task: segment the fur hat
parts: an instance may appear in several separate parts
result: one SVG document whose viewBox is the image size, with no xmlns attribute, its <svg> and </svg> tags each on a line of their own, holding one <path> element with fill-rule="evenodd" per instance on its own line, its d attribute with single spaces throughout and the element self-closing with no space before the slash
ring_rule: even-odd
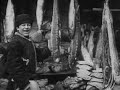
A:
<svg viewBox="0 0 120 90">
<path fill-rule="evenodd" d="M 33 19 L 30 15 L 26 14 L 21 14 L 17 16 L 15 20 L 15 26 L 17 27 L 21 24 L 25 23 L 29 23 L 32 24 L 33 20 Z"/>
</svg>

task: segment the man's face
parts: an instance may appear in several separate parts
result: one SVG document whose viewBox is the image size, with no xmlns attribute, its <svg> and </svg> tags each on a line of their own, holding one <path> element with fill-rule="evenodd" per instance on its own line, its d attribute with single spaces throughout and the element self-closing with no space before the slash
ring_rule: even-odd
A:
<svg viewBox="0 0 120 90">
<path fill-rule="evenodd" d="M 17 29 L 21 35 L 22 34 L 24 36 L 29 36 L 29 35 L 31 28 L 31 24 L 29 23 L 24 23 L 20 25 L 17 27 Z"/>
</svg>

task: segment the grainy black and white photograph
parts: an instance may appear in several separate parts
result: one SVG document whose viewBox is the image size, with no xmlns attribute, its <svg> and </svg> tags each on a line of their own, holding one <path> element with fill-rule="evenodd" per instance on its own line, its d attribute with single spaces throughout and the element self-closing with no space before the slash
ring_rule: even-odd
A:
<svg viewBox="0 0 120 90">
<path fill-rule="evenodd" d="M 0 90 L 120 90 L 120 0 L 0 0 Z"/>
</svg>

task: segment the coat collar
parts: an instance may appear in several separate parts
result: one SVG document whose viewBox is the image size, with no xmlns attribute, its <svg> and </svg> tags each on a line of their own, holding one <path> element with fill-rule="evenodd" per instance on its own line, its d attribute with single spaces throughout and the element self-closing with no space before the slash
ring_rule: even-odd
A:
<svg viewBox="0 0 120 90">
<path fill-rule="evenodd" d="M 27 40 L 31 41 L 31 39 L 29 38 L 27 38 L 18 32 L 15 32 L 15 35 L 17 35 Z"/>
</svg>

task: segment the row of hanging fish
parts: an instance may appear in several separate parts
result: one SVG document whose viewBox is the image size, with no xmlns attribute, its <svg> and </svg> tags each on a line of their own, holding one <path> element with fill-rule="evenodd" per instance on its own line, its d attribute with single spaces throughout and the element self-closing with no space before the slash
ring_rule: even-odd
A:
<svg viewBox="0 0 120 90">
<path fill-rule="evenodd" d="M 95 33 L 96 26 L 94 29 L 92 26 L 86 25 L 81 25 L 81 52 L 84 60 L 92 64 L 93 66 L 93 56 L 94 42 L 94 37 L 93 37 L 96 32 Z M 88 31 L 87 32 L 87 30 L 88 30 Z"/>
<path fill-rule="evenodd" d="M 105 4 L 104 5 L 103 13 L 102 30 L 99 35 L 99 40 L 97 46 L 95 58 L 99 59 L 100 61 L 101 57 L 100 57 L 104 51 L 104 45 L 103 47 L 104 39 L 104 35 L 102 35 L 106 32 L 107 34 L 109 50 L 107 54 L 110 55 L 110 58 L 107 59 L 108 61 L 109 64 L 111 65 L 111 73 L 110 80 L 108 80 L 108 85 L 104 86 L 106 87 L 107 86 L 109 87 L 112 82 L 115 81 L 116 83 L 120 83 L 120 72 L 119 67 L 120 69 L 119 62 L 118 53 L 115 45 L 115 41 L 113 27 L 113 22 L 111 13 L 109 9 L 108 2 L 108 0 L 106 0 Z M 87 61 L 93 65 L 93 50 L 94 46 L 93 39 L 94 31 L 91 31 L 90 36 L 89 34 L 89 39 L 83 34 L 84 39 L 82 43 L 80 41 L 80 35 L 82 35 L 80 32 L 81 29 L 82 31 L 82 27 L 80 30 L 80 24 L 77 24 L 78 21 L 76 21 L 78 11 L 79 7 L 77 0 L 72 0 L 70 1 L 69 14 L 69 29 L 71 38 L 70 51 L 70 59 L 73 58 L 74 58 L 78 55 L 77 54 L 78 49 L 80 49 L 82 54 L 85 61 Z M 51 39 L 52 55 L 56 57 L 60 54 L 59 49 L 59 25 L 58 27 L 59 23 L 58 4 L 58 0 L 54 0 L 53 9 L 52 23 L 51 30 Z M 8 0 L 8 2 L 6 10 L 5 23 L 4 28 L 5 26 L 4 32 L 5 42 L 8 42 L 8 40 L 12 35 L 14 31 L 14 19 L 15 17 L 14 12 L 13 5 L 11 1 L 12 0 Z M 36 15 L 38 27 L 38 30 L 41 30 L 41 27 L 43 19 L 43 6 L 44 0 L 38 0 L 37 4 Z M 103 63 L 104 62 L 107 62 L 105 59 L 104 60 L 103 58 Z M 105 69 L 105 64 L 103 69 Z M 88 40 L 88 44 L 87 42 Z M 107 31 L 104 31 L 105 30 Z"/>
<path fill-rule="evenodd" d="M 90 35 L 85 35 L 84 30 L 86 30 L 81 27 L 81 30 L 83 34 L 80 35 L 82 35 L 81 52 L 84 60 L 88 62 L 88 63 L 92 65 L 96 64 L 95 70 L 100 70 L 101 64 L 104 66 L 102 66 L 103 68 L 104 80 L 102 81 L 104 85 L 105 90 L 112 90 L 113 87 L 115 83 L 120 83 L 120 67 L 119 63 L 120 63 L 119 61 L 117 49 L 115 44 L 115 40 L 113 26 L 113 22 L 111 13 L 109 9 L 108 2 L 108 0 L 106 0 L 104 4 L 103 14 L 102 19 L 102 24 L 101 31 L 99 33 L 99 37 L 96 49 L 95 56 L 94 58 L 96 58 L 94 62 L 93 57 L 93 52 L 94 44 L 93 39 L 94 41 L 93 34 L 94 36 L 94 31 L 91 31 Z M 110 76 L 106 77 L 106 74 Z M 71 26 L 73 25 L 75 24 L 71 24 Z"/>
<path fill-rule="evenodd" d="M 9 41 L 12 36 L 14 32 L 14 23 L 15 17 L 14 8 L 13 4 L 11 0 L 8 0 L 6 11 L 6 13 L 4 25 L 4 41 L 7 42 Z M 42 38 L 40 37 L 41 35 L 40 34 L 42 33 L 41 28 L 43 20 L 43 8 L 44 0 L 37 0 L 36 16 L 37 20 L 38 30 L 38 32 L 34 33 L 36 35 L 32 35 L 35 37 L 32 37 L 35 41 L 39 41 L 39 38 Z"/>
</svg>

